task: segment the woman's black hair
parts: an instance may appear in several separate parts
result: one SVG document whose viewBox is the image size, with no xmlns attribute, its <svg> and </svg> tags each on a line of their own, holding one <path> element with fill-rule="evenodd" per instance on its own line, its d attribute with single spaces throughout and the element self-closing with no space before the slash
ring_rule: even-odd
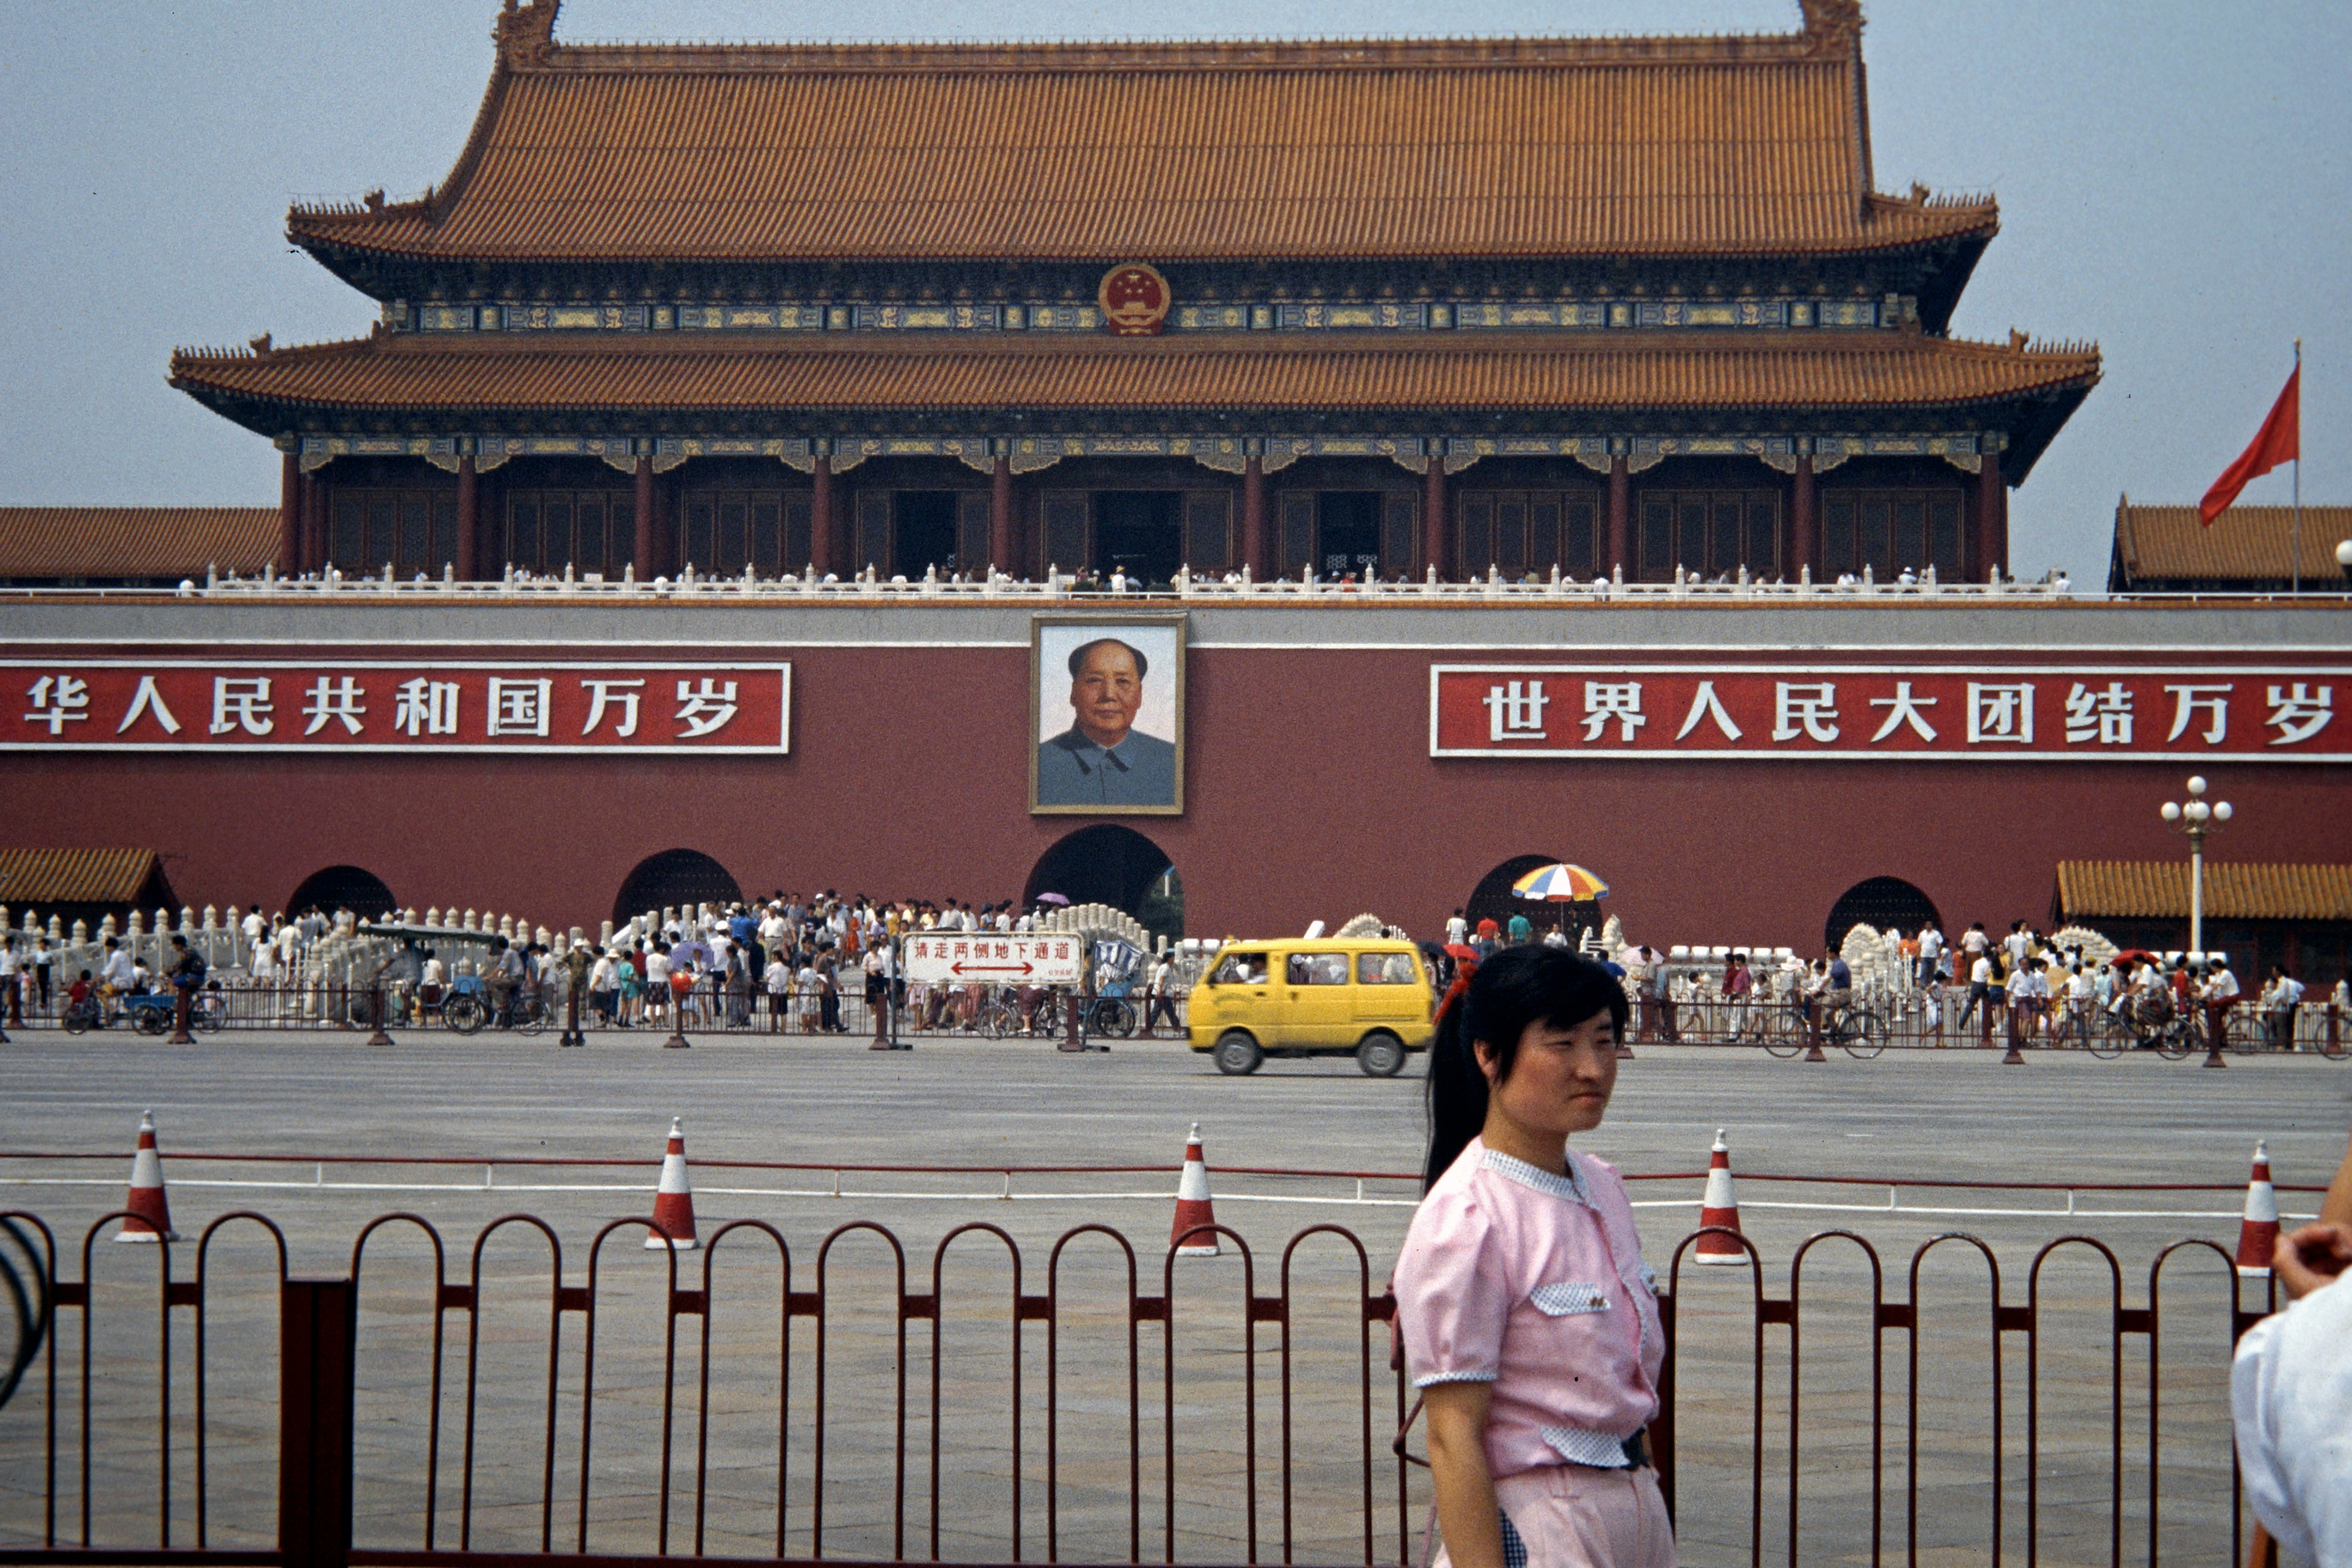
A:
<svg viewBox="0 0 2352 1568">
<path fill-rule="evenodd" d="M 1426 1192 L 1484 1127 L 1488 1103 L 1488 1082 L 1475 1056 L 1474 1042 L 1486 1040 L 1496 1053 L 1498 1081 L 1509 1076 L 1522 1034 L 1537 1022 L 1557 1029 L 1571 1029 L 1605 1011 L 1622 1037 L 1628 1017 L 1628 1004 L 1621 984 L 1601 965 L 1569 950 L 1527 945 L 1502 950 L 1479 966 L 1462 993 L 1454 996 L 1440 1016 L 1426 1070 L 1426 1100 L 1429 1140 L 1423 1176 Z"/>
</svg>

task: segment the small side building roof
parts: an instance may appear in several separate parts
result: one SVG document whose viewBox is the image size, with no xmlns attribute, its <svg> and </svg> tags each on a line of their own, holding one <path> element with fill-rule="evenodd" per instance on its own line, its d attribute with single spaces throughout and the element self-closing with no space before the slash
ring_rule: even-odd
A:
<svg viewBox="0 0 2352 1568">
<path fill-rule="evenodd" d="M 2136 505 L 2124 497 L 2116 509 L 2109 588 L 2116 592 L 2210 585 L 2217 589 L 2284 587 L 2296 575 L 2294 509 L 2272 506 L 2232 506 L 2206 528 L 2195 505 Z M 2299 573 L 2305 584 L 2332 591 L 2345 581 L 2334 553 L 2336 543 L 2352 536 L 2352 506 L 2305 506 L 2302 513 Z"/>
<path fill-rule="evenodd" d="M 0 848 L 0 902 L 19 917 L 26 910 L 41 910 L 56 905 L 139 905 L 163 884 L 161 859 L 155 850 L 137 848 Z"/>
<path fill-rule="evenodd" d="M 2203 913 L 2205 920 L 2352 921 L 2352 864 L 2259 864 L 2223 862 L 2205 867 Z M 2109 919 L 2188 919 L 2189 911 L 2189 868 L 2183 861 L 2060 861 L 2057 868 L 2059 915 L 2065 921 Z"/>
<path fill-rule="evenodd" d="M 208 565 L 245 574 L 257 573 L 278 553 L 279 517 L 276 507 L 0 507 L 0 579 L 203 579 Z"/>
</svg>

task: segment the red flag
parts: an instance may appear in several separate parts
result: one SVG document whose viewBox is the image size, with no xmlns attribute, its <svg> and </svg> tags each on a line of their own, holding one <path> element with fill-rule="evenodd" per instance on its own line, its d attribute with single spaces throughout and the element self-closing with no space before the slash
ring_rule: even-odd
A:
<svg viewBox="0 0 2352 1568">
<path fill-rule="evenodd" d="M 2298 364 L 2251 445 L 2221 476 L 2205 495 L 2200 508 L 2202 524 L 2210 527 L 2220 513 L 2234 502 L 2247 482 L 2299 457 L 2299 388 L 2300 368 Z"/>
</svg>

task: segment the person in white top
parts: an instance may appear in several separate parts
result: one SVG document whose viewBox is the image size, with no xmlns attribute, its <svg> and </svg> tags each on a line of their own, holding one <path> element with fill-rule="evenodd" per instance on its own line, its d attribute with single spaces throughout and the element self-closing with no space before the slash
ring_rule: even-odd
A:
<svg viewBox="0 0 2352 1568">
<path fill-rule="evenodd" d="M 785 1030 L 794 972 L 786 956 L 780 955 L 767 965 L 762 976 L 762 986 L 767 994 L 770 1016 L 770 1033 L 780 1033 Z"/>
<path fill-rule="evenodd" d="M 2231 1405 L 2239 1462 L 2248 1501 L 2284 1554 L 2326 1568 L 2352 1566 L 2352 1286 L 2343 1279 L 2352 1262 L 2352 1152 L 2347 1153 L 2314 1223 L 2277 1237 L 2272 1264 L 2276 1282 L 2291 1301 L 2287 1309 L 2255 1324 L 2238 1341 L 2231 1373 Z"/>
<path fill-rule="evenodd" d="M 275 984 L 277 963 L 277 948 L 265 935 L 252 942 L 249 966 L 254 983 L 257 985 L 269 985 Z"/>
<path fill-rule="evenodd" d="M 1448 942 L 1456 945 L 1467 944 L 1469 926 L 1462 910 L 1458 907 L 1445 923 Z"/>
<path fill-rule="evenodd" d="M 1938 977 L 1944 942 L 1941 932 L 1932 921 L 1923 926 L 1918 938 L 1918 965 L 1916 984 L 1923 989 L 1932 986 Z"/>
<path fill-rule="evenodd" d="M 2263 1000 L 2271 1045 L 2273 1049 L 2293 1050 L 2296 1048 L 2295 1015 L 2305 996 L 2305 987 L 2279 966 L 2273 965 L 2271 982 L 2265 989 Z"/>
</svg>

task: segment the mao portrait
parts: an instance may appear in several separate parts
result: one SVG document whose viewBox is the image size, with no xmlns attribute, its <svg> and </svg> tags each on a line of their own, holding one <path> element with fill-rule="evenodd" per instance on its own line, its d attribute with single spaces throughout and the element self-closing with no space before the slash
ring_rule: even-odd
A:
<svg viewBox="0 0 2352 1568">
<path fill-rule="evenodd" d="M 1180 814 L 1182 808 L 1183 624 L 1181 620 L 1063 621 L 1040 618 L 1033 624 L 1033 812 L 1063 814 Z"/>
</svg>

